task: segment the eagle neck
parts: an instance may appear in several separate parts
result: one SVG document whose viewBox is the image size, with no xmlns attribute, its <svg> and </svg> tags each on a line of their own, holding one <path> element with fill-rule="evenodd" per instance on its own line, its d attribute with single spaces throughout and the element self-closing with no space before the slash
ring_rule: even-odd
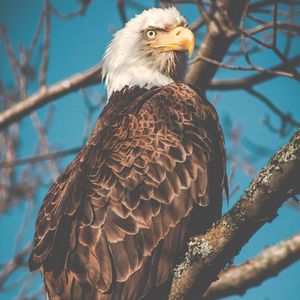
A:
<svg viewBox="0 0 300 300">
<path fill-rule="evenodd" d="M 140 88 L 149 90 L 154 87 L 160 87 L 168 84 L 173 82 L 172 78 L 162 73 L 158 70 L 150 68 L 146 66 L 130 66 L 126 65 L 114 70 L 108 71 L 105 78 L 105 82 L 107 90 L 108 98 L 115 92 L 121 91 L 125 87 L 131 88 L 136 86 Z"/>
</svg>

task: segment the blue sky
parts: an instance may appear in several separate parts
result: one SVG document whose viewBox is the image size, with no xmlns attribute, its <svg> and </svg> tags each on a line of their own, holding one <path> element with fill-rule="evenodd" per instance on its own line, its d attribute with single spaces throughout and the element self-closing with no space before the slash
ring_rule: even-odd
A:
<svg viewBox="0 0 300 300">
<path fill-rule="evenodd" d="M 106 46 L 110 39 L 113 31 L 122 27 L 114 1 L 98 1 L 91 5 L 86 16 L 64 21 L 52 17 L 51 51 L 48 75 L 48 84 L 54 83 L 75 73 L 85 70 L 100 61 Z M 217 108 L 222 124 L 230 117 L 234 127 L 240 128 L 244 137 L 258 145 L 264 146 L 274 153 L 282 145 L 288 141 L 289 137 L 281 138 L 274 134 L 262 124 L 262 119 L 268 114 L 276 127 L 280 124 L 278 118 L 272 114 L 266 106 L 243 91 L 227 92 L 216 92 L 208 91 L 209 99 L 219 98 Z M 56 150 L 79 146 L 83 143 L 84 121 L 88 113 L 81 92 L 67 95 L 55 103 L 55 116 L 48 133 L 49 139 Z M 43 1 L 36 1 L 0 0 L 0 23 L 5 25 L 15 47 L 22 41 L 25 45 L 29 44 L 37 24 Z M 254 256 L 267 246 L 288 238 L 300 230 L 300 220 L 298 211 L 286 204 L 280 209 L 278 217 L 272 223 L 265 225 L 242 250 L 234 261 L 240 263 Z M 268 280 L 257 288 L 250 289 L 242 299 L 267 299 L 275 300 L 288 299 L 293 300 L 300 299 L 297 274 L 300 275 L 300 261 L 275 278 Z M 256 88 L 273 100 L 276 105 L 286 112 L 292 112 L 294 117 L 300 121 L 299 84 L 287 78 L 278 78 Z M 0 228 L 1 232 L 0 243 L 1 254 L 0 263 L 4 263 L 10 259 L 15 252 L 15 237 L 23 221 L 26 204 L 21 204 L 9 212 L 0 221 Z M 30 156 L 35 148 L 37 137 L 29 118 L 25 118 L 22 122 L 20 135 L 21 139 L 21 146 L 18 157 Z M 224 202 L 224 211 L 228 210 L 235 202 L 252 179 L 238 168 L 236 174 L 234 183 L 241 187 L 228 204 Z M 47 190 L 47 187 L 39 189 L 33 209 L 33 215 L 22 241 L 23 246 L 32 238 L 34 222 L 38 208 Z M 7 86 L 13 84 L 13 79 L 2 43 L 0 49 L 0 76 Z M 77 7 L 77 1 L 64 1 L 54 0 L 53 3 L 64 12 L 69 12 Z M 256 56 L 256 63 L 268 65 L 279 62 L 268 52 L 260 57 Z M 197 13 L 190 4 L 182 7 L 182 12 L 191 23 L 196 19 Z M 241 74 L 236 72 L 220 70 L 216 77 L 224 79 L 233 79 Z M 13 299 L 19 292 L 17 288 L 7 294 L 0 293 L 0 299 Z M 257 157 L 255 165 L 257 170 L 264 166 L 269 157 Z M 74 158 L 70 156 L 60 160 L 60 165 L 62 169 Z M 104 94 L 103 85 L 92 88 L 92 92 Z M 226 147 L 230 153 L 237 153 L 237 149 L 228 142 Z M 38 110 L 40 117 L 44 118 L 47 107 Z M 138 11 L 131 8 L 128 12 L 128 17 L 132 16 Z M 29 93 L 36 91 L 37 87 L 34 83 L 29 89 Z M 100 108 L 93 116 L 93 123 L 100 112 Z M 46 182 L 50 185 L 50 177 L 45 173 Z M 144 1 L 150 8 L 154 1 Z M 294 53 L 299 52 L 299 47 L 294 46 Z M 241 299 L 240 297 L 230 297 L 227 299 Z M 38 279 L 35 279 L 35 286 L 38 286 Z M 242 59 L 236 63 L 243 64 Z M 230 163 L 228 167 L 229 173 L 231 168 Z M 250 149 L 243 149 L 248 153 Z M 22 272 L 17 276 L 22 276 Z"/>
</svg>

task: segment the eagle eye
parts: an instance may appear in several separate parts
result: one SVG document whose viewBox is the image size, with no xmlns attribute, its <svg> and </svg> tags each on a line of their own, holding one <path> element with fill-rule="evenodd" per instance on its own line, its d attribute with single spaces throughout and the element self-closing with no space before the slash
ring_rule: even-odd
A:
<svg viewBox="0 0 300 300">
<path fill-rule="evenodd" d="M 157 34 L 157 31 L 153 29 L 149 29 L 145 31 L 145 36 L 148 40 L 152 40 L 156 38 Z"/>
</svg>

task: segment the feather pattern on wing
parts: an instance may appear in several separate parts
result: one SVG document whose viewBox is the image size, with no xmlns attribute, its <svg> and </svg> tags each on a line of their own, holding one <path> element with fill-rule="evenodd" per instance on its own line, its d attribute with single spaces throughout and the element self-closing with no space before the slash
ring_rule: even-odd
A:
<svg viewBox="0 0 300 300">
<path fill-rule="evenodd" d="M 138 299 L 147 294 L 153 287 L 161 285 L 167 281 L 173 268 L 183 253 L 185 242 L 191 235 L 203 231 L 221 215 L 221 190 L 226 186 L 225 157 L 222 133 L 215 110 L 200 91 L 184 83 L 172 83 L 163 87 L 148 90 L 137 87 L 124 89 L 113 94 L 103 111 L 90 138 L 76 158 L 52 186 L 45 198 L 38 216 L 33 250 L 29 263 L 31 270 L 41 267 L 50 299 Z"/>
</svg>

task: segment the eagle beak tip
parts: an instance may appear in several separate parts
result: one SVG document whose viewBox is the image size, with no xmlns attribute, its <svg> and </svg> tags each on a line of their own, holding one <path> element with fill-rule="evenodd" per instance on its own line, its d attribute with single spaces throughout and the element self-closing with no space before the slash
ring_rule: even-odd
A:
<svg viewBox="0 0 300 300">
<path fill-rule="evenodd" d="M 193 45 L 189 47 L 188 51 L 189 55 L 189 58 L 191 58 L 193 54 L 194 50 L 194 43 Z"/>
</svg>

